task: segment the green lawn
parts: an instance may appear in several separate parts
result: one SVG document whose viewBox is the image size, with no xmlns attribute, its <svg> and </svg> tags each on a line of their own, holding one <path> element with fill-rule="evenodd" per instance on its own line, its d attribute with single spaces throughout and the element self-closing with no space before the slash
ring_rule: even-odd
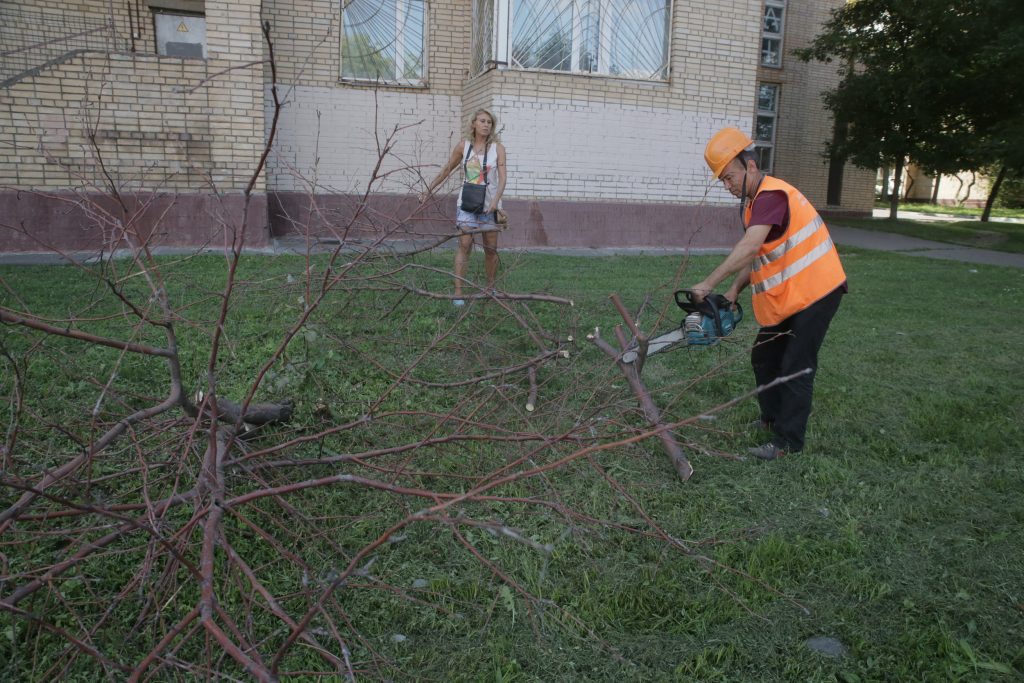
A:
<svg viewBox="0 0 1024 683">
<path fill-rule="evenodd" d="M 375 563 L 326 605 L 366 678 L 451 681 L 1011 681 L 1024 677 L 1024 372 L 1024 271 L 844 249 L 850 289 L 823 348 L 807 451 L 773 463 L 727 459 L 759 441 L 746 425 L 758 415 L 753 399 L 678 429 L 697 471 L 689 483 L 676 480 L 656 438 L 612 449 L 494 491 L 520 500 L 465 504 L 457 512 L 478 519 L 497 519 L 554 550 L 549 555 L 478 528 L 458 527 L 479 554 L 536 599 L 527 599 L 483 566 L 445 525 L 413 525 L 375 554 Z M 573 309 L 536 303 L 515 310 L 547 329 L 574 336 L 569 358 L 541 369 L 537 411 L 525 413 L 526 382 L 510 377 L 459 390 L 411 386 L 388 395 L 381 410 L 411 413 L 297 446 L 274 457 L 323 457 L 410 440 L 427 425 L 419 411 L 468 413 L 467 403 L 483 406 L 473 419 L 548 435 L 568 428 L 605 443 L 643 427 L 626 383 L 583 335 L 597 325 L 608 340 L 618 317 L 606 297 L 616 291 L 632 311 L 652 296 L 640 325 L 648 327 L 671 292 L 681 259 L 670 257 L 576 258 L 503 253 L 503 289 L 572 297 Z M 500 306 L 476 304 L 461 323 L 447 302 L 380 294 L 369 279 L 329 298 L 269 374 L 258 398 L 293 397 L 297 415 L 284 436 L 311 434 L 360 416 L 443 330 L 456 329 L 413 373 L 421 381 L 445 382 L 530 355 L 532 342 Z M 88 417 L 112 372 L 124 405 L 161 392 L 162 365 L 67 341 L 45 341 L 7 325 L 0 329 L 0 349 L 11 356 L 0 376 L 0 424 L 10 424 L 14 401 L 12 362 L 24 357 L 27 388 L 14 476 L 30 476 L 93 431 Z M 388 524 L 428 504 L 348 485 L 287 498 L 291 513 L 265 500 L 246 509 L 248 517 L 276 531 L 271 543 L 231 518 L 227 534 L 266 583 L 300 616 L 328 576 Z M 136 566 L 145 566 L 146 544 L 124 543 L 25 604 L 118 661 L 135 663 L 195 601 L 196 587 L 149 567 L 161 609 L 134 623 L 148 592 L 132 582 Z M 225 392 L 238 397 L 305 302 L 302 259 L 247 257 L 242 267 L 243 295 L 230 317 L 218 377 Z M 643 376 L 669 420 L 698 416 L 752 389 L 746 350 L 756 328 L 751 318 L 726 343 L 712 350 L 678 350 L 649 360 Z M 1 268 L 0 304 L 63 318 L 74 309 L 80 325 L 113 335 L 128 328 L 103 288 L 67 267 Z M 400 453 L 378 464 L 406 468 L 402 483 L 456 490 L 525 454 L 534 445 L 466 442 Z M 188 320 L 179 322 L 189 389 L 201 388 L 223 259 L 204 257 L 183 265 L 165 263 L 172 299 Z M 0 609 L 0 672 L 5 680 L 39 680 L 66 652 L 66 641 Z M 0 537 L 0 596 L 24 581 L 23 573 L 63 552 L 63 538 L 37 521 L 19 523 Z M 188 425 L 163 425 L 172 431 L 151 439 L 138 433 L 96 466 L 95 477 L 137 465 L 138 452 L 166 462 L 183 481 L 197 474 L 183 443 Z M 216 586 L 227 609 L 273 653 L 288 632 L 264 610 L 249 603 L 243 578 L 233 574 Z M 708 561 L 678 552 L 664 541 L 618 528 L 647 528 L 639 510 Z M 383 477 L 369 469 L 314 464 L 279 475 L 296 481 L 343 471 Z M 849 651 L 843 659 L 828 659 L 803 645 L 816 635 L 837 638 Z M 312 671 L 324 664 L 303 645 L 285 658 L 285 671 Z M 63 679 L 98 681 L 103 669 L 83 654 Z M 445 291 L 447 279 L 428 271 L 395 275 L 416 286 Z M 114 496 L 137 501 L 141 490 L 99 487 L 83 494 L 97 505 Z M 697 282 L 721 257 L 691 258 L 681 284 Z M 578 447 L 563 443 L 530 453 L 537 465 L 571 453 Z M 202 640 L 175 653 L 183 659 L 204 657 Z M 448 265 L 450 253 L 417 260 L 422 265 Z M 252 485 L 243 469 L 230 471 L 234 486 Z M 100 421 L 125 410 L 111 398 Z M 170 485 L 153 470 L 150 494 Z M 317 616 L 314 631 L 332 644 L 329 631 Z M 246 678 L 229 660 L 221 660 L 226 674 Z M 65 533 L 90 533 L 91 518 Z M 187 523 L 190 507 L 165 522 Z M 563 507 L 537 508 L 530 500 L 547 500 Z M 278 545 L 299 558 L 283 562 Z M 474 255 L 472 277 L 479 277 L 480 254 Z M 178 680 L 168 667 L 156 680 Z M 0 489 L 0 504 L 17 495 Z M 318 680 L 300 673 L 284 680 Z M 271 433 L 260 444 L 284 441 Z"/>
</svg>

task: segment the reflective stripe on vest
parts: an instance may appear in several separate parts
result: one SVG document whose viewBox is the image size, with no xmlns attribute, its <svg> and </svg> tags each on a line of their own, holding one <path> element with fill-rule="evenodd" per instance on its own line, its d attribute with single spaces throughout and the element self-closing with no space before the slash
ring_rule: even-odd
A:
<svg viewBox="0 0 1024 683">
<path fill-rule="evenodd" d="M 829 252 L 834 246 L 831 237 L 827 239 L 802 257 L 786 267 L 780 272 L 752 286 L 752 291 L 756 293 L 762 293 L 782 283 L 806 268 Z"/>
<path fill-rule="evenodd" d="M 813 220 L 784 242 L 766 254 L 759 256 L 754 265 L 754 270 L 759 270 L 761 265 L 768 265 L 772 262 L 781 258 L 784 254 L 797 245 L 803 242 L 815 233 L 824 223 L 820 216 L 816 216 Z"/>
</svg>

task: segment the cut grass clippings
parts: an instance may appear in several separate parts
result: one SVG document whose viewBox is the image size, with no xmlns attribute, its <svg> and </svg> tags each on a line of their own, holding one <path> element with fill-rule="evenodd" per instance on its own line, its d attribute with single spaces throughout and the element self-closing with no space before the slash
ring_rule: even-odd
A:
<svg viewBox="0 0 1024 683">
<path fill-rule="evenodd" d="M 1024 271 L 844 249 L 842 255 L 851 285 L 822 350 L 806 452 L 772 463 L 720 459 L 711 452 L 739 453 L 758 441 L 744 426 L 758 415 L 753 400 L 679 433 L 690 445 L 697 474 L 687 484 L 677 481 L 655 443 L 648 458 L 628 449 L 601 461 L 669 532 L 684 539 L 715 539 L 701 551 L 762 581 L 787 597 L 746 579 L 706 574 L 696 563 L 634 536 L 575 536 L 558 544 L 544 567 L 517 547 L 487 540 L 490 557 L 509 566 L 539 596 L 557 602 L 589 625 L 613 650 L 543 617 L 537 631 L 529 608 L 503 586 L 466 579 L 466 558 L 444 556 L 443 539 L 429 537 L 399 546 L 380 562 L 429 582 L 429 591 L 452 596 L 456 622 L 381 595 L 373 604 L 345 603 L 366 634 L 396 665 L 394 680 L 495 681 L 1011 681 L 1024 675 L 1024 459 L 1024 371 Z M 575 299 L 585 325 L 607 328 L 619 321 L 606 296 L 616 291 L 632 311 L 658 286 L 657 300 L 668 297 L 678 257 L 571 258 L 558 255 L 503 255 L 505 290 L 546 292 Z M 680 350 L 649 359 L 643 377 L 670 419 L 696 415 L 752 388 L 746 349 L 756 329 L 751 316 L 728 342 L 712 350 Z M 38 310 L 57 314 L 78 273 L 61 267 L 0 268 L 0 277 Z M 271 306 L 253 302 L 260 315 L 237 314 L 246 327 L 233 337 L 232 357 L 260 354 L 281 331 Z M 629 521 L 628 512 L 590 478 L 558 482 L 563 495 L 592 514 Z M 340 516 L 330 522 L 347 527 L 344 515 L 368 516 L 373 505 L 388 505 L 386 497 L 350 491 L 322 493 L 324 510 Z M 252 257 L 244 259 L 250 272 L 284 272 L 305 267 L 300 259 Z M 0 633 L 0 662 L 25 662 L 15 649 L 19 626 L 5 616 Z M 821 636 L 841 640 L 849 654 L 834 660 L 805 647 L 807 639 Z M 683 285 L 697 281 L 720 261 L 720 257 L 692 258 Z M 224 264 L 213 257 L 186 265 L 203 282 Z M 600 352 L 583 345 L 576 361 L 597 368 L 609 362 Z M 476 600 L 490 606 L 485 620 L 466 619 L 464 606 Z M 725 371 L 684 391 L 685 382 L 720 362 Z M 76 388 L 57 376 L 52 390 L 74 406 Z M 440 464 L 485 455 L 439 451 Z M 342 348 L 316 372 L 331 373 L 331 363 L 345 364 Z M 312 393 L 296 397 L 300 413 L 317 399 Z M 396 316 L 379 322 L 403 330 L 411 323 Z M 5 680 L 18 680 L 19 670 L 0 663 Z M 344 377 L 356 391 L 373 377 Z M 672 308 L 664 329 L 682 315 Z M 717 579 L 746 604 L 715 586 Z"/>
</svg>

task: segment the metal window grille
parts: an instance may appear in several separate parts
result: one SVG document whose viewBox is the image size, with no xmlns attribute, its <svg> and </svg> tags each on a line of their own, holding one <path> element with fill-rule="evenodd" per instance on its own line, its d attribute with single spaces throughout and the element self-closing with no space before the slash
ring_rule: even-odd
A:
<svg viewBox="0 0 1024 683">
<path fill-rule="evenodd" d="M 342 2 L 341 75 L 343 80 L 366 81 L 405 85 L 422 85 L 425 75 L 425 56 L 426 8 L 424 0 L 346 0 Z"/>
<path fill-rule="evenodd" d="M 785 0 L 766 0 L 764 4 L 761 46 L 761 64 L 765 66 L 781 68 L 782 64 L 782 58 L 785 12 L 786 7 Z"/>
<path fill-rule="evenodd" d="M 780 86 L 776 84 L 761 84 L 758 89 L 758 103 L 755 124 L 755 147 L 759 169 L 767 173 L 773 173 L 775 140 Z"/>
<path fill-rule="evenodd" d="M 0 1 L 0 83 L 14 82 L 24 75 L 70 54 L 85 51 L 110 52 L 125 49 L 123 42 L 116 35 L 109 8 L 98 7 L 96 13 L 88 14 L 68 11 L 60 12 L 22 6 L 12 6 Z"/>
<path fill-rule="evenodd" d="M 664 80 L 668 79 L 671 11 L 671 0 L 477 0 L 477 7 L 494 6 L 492 13 L 481 9 L 474 18 L 474 45 L 485 51 L 489 42 L 492 47 L 493 61 L 511 68 L 601 74 L 633 79 Z"/>
<path fill-rule="evenodd" d="M 480 74 L 494 64 L 495 44 L 495 13 L 496 9 L 494 0 L 474 0 L 473 4 L 472 59 L 471 69 L 473 75 Z"/>
</svg>

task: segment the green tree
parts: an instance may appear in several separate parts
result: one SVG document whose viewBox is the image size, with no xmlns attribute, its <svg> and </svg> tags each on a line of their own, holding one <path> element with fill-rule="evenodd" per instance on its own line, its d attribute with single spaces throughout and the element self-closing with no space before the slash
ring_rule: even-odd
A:
<svg viewBox="0 0 1024 683">
<path fill-rule="evenodd" d="M 890 202 L 890 218 L 897 217 L 902 169 L 907 159 L 934 173 L 952 173 L 995 165 L 1011 169 L 1021 167 L 1021 80 L 1024 16 L 1016 6 L 1020 0 L 854 0 L 835 10 L 821 33 L 808 48 L 795 52 L 800 59 L 840 62 L 840 83 L 825 95 L 825 106 L 847 125 L 846 135 L 831 142 L 829 153 L 865 168 L 895 167 L 896 183 Z M 993 197 L 1003 171 L 993 186 Z"/>
<path fill-rule="evenodd" d="M 1024 174 L 1024 13 L 1018 0 L 989 0 L 986 4 L 986 33 L 980 34 L 976 59 L 971 62 L 967 78 L 973 85 L 970 117 L 976 127 L 978 138 L 978 157 L 981 163 L 999 167 L 981 219 L 987 221 L 1004 179 L 1018 177 Z"/>
<path fill-rule="evenodd" d="M 346 34 L 342 38 L 342 76 L 348 78 L 366 79 L 382 81 L 391 81 L 395 79 L 395 63 L 390 53 L 395 49 L 390 44 L 383 47 L 376 45 L 370 37 L 362 33 Z"/>
</svg>

